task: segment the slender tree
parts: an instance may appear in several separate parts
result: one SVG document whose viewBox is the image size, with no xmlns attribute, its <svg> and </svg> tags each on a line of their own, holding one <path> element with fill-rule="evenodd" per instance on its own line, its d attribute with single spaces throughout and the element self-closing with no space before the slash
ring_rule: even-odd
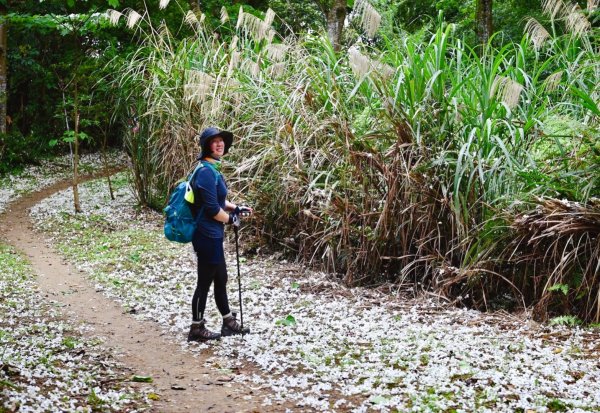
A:
<svg viewBox="0 0 600 413">
<path fill-rule="evenodd" d="M 193 10 L 194 12 L 199 14 L 201 11 L 201 5 L 199 0 L 189 0 L 189 4 L 190 10 Z"/>
<path fill-rule="evenodd" d="M 74 208 L 76 212 L 82 212 L 80 203 L 78 190 L 79 176 L 79 149 L 80 141 L 79 137 L 80 127 L 80 118 L 79 97 L 78 80 L 76 73 L 73 80 L 74 84 L 73 95 L 73 116 L 74 122 L 73 145 L 73 175 L 72 186 L 74 198 Z"/>
<path fill-rule="evenodd" d="M 493 18 L 492 16 L 493 0 L 477 0 L 476 15 L 476 29 L 479 42 L 482 45 L 486 45 L 488 41 L 493 32 Z"/>
<path fill-rule="evenodd" d="M 7 63 L 6 65 L 7 57 L 7 20 L 6 22 L 7 9 L 5 1 L 0 1 L 0 133 L 6 133 L 7 96 Z"/>
<path fill-rule="evenodd" d="M 328 10 L 324 10 L 326 16 L 328 36 L 336 51 L 340 51 L 341 46 L 343 30 L 347 12 L 347 0 L 334 0 L 333 5 Z"/>
</svg>

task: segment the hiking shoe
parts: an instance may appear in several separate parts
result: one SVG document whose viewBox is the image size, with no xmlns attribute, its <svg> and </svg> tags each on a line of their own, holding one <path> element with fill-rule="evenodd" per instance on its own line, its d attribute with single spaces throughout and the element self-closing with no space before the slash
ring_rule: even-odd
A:
<svg viewBox="0 0 600 413">
<path fill-rule="evenodd" d="M 241 334 L 246 334 L 250 333 L 250 329 L 247 327 L 242 328 L 240 324 L 236 321 L 236 313 L 232 313 L 231 316 L 223 319 L 223 324 L 221 330 L 221 336 L 225 337 L 226 336 L 236 335 Z"/>
<path fill-rule="evenodd" d="M 192 324 L 190 330 L 188 334 L 188 342 L 194 341 L 201 342 L 209 340 L 215 340 L 220 338 L 222 336 L 218 333 L 212 332 L 205 327 L 205 322 L 203 321 L 197 324 Z"/>
</svg>

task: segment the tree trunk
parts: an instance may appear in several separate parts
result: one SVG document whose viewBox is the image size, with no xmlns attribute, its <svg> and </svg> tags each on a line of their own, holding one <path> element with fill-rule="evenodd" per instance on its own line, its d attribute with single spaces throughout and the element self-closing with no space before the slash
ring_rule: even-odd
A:
<svg viewBox="0 0 600 413">
<path fill-rule="evenodd" d="M 6 6 L 2 3 L 0 3 L 0 76 L 0 133 L 6 133 L 7 100 L 7 66 L 6 62 L 7 58 L 7 23 L 5 19 L 7 12 Z"/>
<path fill-rule="evenodd" d="M 101 152 L 104 169 L 107 181 L 111 200 L 115 200 L 115 198 L 110 177 L 109 167 L 107 157 L 106 150 L 108 130 L 107 132 L 108 125 L 102 129 L 103 136 L 103 140 L 101 148 Z"/>
<path fill-rule="evenodd" d="M 190 9 L 195 13 L 199 15 L 201 13 L 200 2 L 199 0 L 191 0 L 189 1 L 190 7 Z"/>
<path fill-rule="evenodd" d="M 73 146 L 74 150 L 73 159 L 73 182 L 74 208 L 76 213 L 82 212 L 80 205 L 79 199 L 78 188 L 78 172 L 79 154 L 78 150 L 79 144 L 78 139 L 79 125 L 79 121 L 78 92 L 78 88 L 77 77 L 74 80 L 74 121 Z"/>
<path fill-rule="evenodd" d="M 477 0 L 476 18 L 477 34 L 479 41 L 480 45 L 486 45 L 493 32 L 493 21 L 492 16 L 493 0 Z"/>
<path fill-rule="evenodd" d="M 334 0 L 334 3 L 330 10 L 326 13 L 328 34 L 330 40 L 336 52 L 340 50 L 341 46 L 344 24 L 346 17 L 346 10 L 347 0 Z"/>
</svg>

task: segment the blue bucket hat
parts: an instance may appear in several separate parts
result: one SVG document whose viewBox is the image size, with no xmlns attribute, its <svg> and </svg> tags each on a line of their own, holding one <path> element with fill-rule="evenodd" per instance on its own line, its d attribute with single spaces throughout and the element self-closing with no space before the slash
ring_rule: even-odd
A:
<svg viewBox="0 0 600 413">
<path fill-rule="evenodd" d="M 210 140 L 218 136 L 220 136 L 223 140 L 225 145 L 224 152 L 226 155 L 233 142 L 233 133 L 213 127 L 208 127 L 200 134 L 198 138 L 201 151 L 201 157 L 207 156 L 211 154 L 209 147 Z"/>
</svg>

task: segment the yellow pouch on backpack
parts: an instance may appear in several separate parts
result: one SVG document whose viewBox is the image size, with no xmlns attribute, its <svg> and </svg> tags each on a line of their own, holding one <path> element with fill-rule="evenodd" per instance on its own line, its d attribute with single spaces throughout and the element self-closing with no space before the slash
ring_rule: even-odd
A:
<svg viewBox="0 0 600 413">
<path fill-rule="evenodd" d="M 184 197 L 185 200 L 191 204 L 194 204 L 194 193 L 189 180 L 186 184 L 186 191 Z"/>
</svg>

